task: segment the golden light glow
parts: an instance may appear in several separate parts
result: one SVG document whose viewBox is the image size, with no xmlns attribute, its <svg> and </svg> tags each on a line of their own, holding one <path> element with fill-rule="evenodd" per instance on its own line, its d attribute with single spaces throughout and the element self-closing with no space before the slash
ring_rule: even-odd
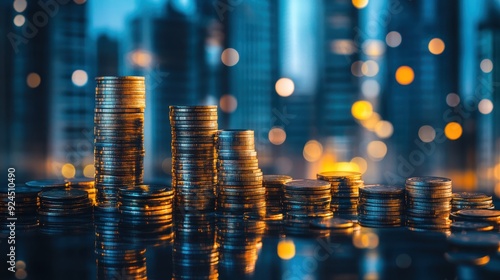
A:
<svg viewBox="0 0 500 280">
<path fill-rule="evenodd" d="M 369 101 L 361 100 L 356 102 L 352 105 L 351 112 L 353 116 L 353 117 L 359 120 L 366 120 L 370 118 L 373 113 L 373 109 L 372 105 Z"/>
<path fill-rule="evenodd" d="M 357 164 L 357 163 L 350 161 L 352 162 L 336 162 L 333 164 L 332 164 L 330 169 L 327 170 L 329 171 L 346 171 L 361 172 L 360 168 Z"/>
<path fill-rule="evenodd" d="M 35 88 L 39 86 L 41 82 L 41 77 L 36 73 L 29 73 L 26 80 L 27 85 L 31 88 Z"/>
<path fill-rule="evenodd" d="M 93 164 L 89 164 L 85 166 L 83 170 L 83 175 L 88 178 L 94 178 L 95 174 L 95 169 Z"/>
<path fill-rule="evenodd" d="M 86 84 L 88 80 L 88 76 L 86 72 L 83 70 L 75 70 L 72 75 L 72 80 L 73 84 L 80 87 L 85 85 Z"/>
<path fill-rule="evenodd" d="M 452 107 L 456 107 L 460 102 L 460 96 L 455 93 L 449 93 L 446 97 L 446 102 L 448 106 Z"/>
<path fill-rule="evenodd" d="M 432 54 L 437 55 L 438 55 L 444 52 L 445 48 L 445 43 L 439 38 L 434 38 L 429 42 L 428 47 L 429 50 Z"/>
<path fill-rule="evenodd" d="M 363 127 L 370 131 L 374 131 L 376 126 L 379 122 L 381 120 L 381 116 L 376 112 L 373 112 L 371 116 L 366 120 L 364 120 L 360 121 Z"/>
<path fill-rule="evenodd" d="M 27 7 L 27 1 L 25 0 L 15 0 L 13 3 L 13 7 L 16 12 L 20 13 L 24 11 Z"/>
<path fill-rule="evenodd" d="M 403 85 L 408 85 L 412 83 L 415 77 L 414 72 L 412 68 L 408 66 L 400 66 L 397 70 L 395 74 L 396 81 L 400 84 Z"/>
<path fill-rule="evenodd" d="M 485 73 L 490 73 L 493 69 L 493 62 L 489 59 L 483 59 L 480 63 L 480 69 Z"/>
<path fill-rule="evenodd" d="M 495 179 L 498 180 L 500 180 L 500 163 L 499 163 L 497 164 L 496 164 L 493 170 Z"/>
<path fill-rule="evenodd" d="M 482 99 L 479 103 L 478 105 L 478 109 L 481 114 L 485 114 L 486 115 L 491 113 L 494 107 L 492 101 L 488 99 Z"/>
<path fill-rule="evenodd" d="M 148 52 L 144 50 L 138 49 L 139 50 L 135 50 L 130 53 L 130 59 L 133 65 L 144 68 L 149 67 L 151 64 L 153 59 L 151 54 Z"/>
<path fill-rule="evenodd" d="M 357 9 L 361 9 L 367 6 L 369 1 L 370 0 L 352 0 L 352 2 L 353 6 L 357 8 Z"/>
<path fill-rule="evenodd" d="M 374 249 L 378 247 L 379 243 L 379 239 L 377 234 L 372 232 L 358 232 L 353 235 L 353 244 L 356 248 L 363 249 Z"/>
<path fill-rule="evenodd" d="M 475 259 L 474 261 L 474 265 L 481 266 L 488 264 L 490 260 L 490 257 L 487 255 L 480 257 Z"/>
<path fill-rule="evenodd" d="M 280 145 L 284 143 L 286 139 L 286 133 L 284 129 L 280 127 L 274 127 L 269 131 L 268 136 L 269 140 L 272 144 L 276 145 Z"/>
<path fill-rule="evenodd" d="M 459 123 L 455 122 L 450 122 L 445 126 L 445 130 L 444 131 L 447 138 L 451 140 L 456 140 L 460 138 L 463 132 L 462 127 Z"/>
<path fill-rule="evenodd" d="M 26 263 L 22 260 L 18 260 L 15 265 L 16 267 L 16 269 L 25 269 L 26 267 Z"/>
<path fill-rule="evenodd" d="M 280 240 L 277 247 L 277 253 L 279 257 L 283 260 L 288 260 L 292 259 L 295 255 L 296 251 L 295 250 L 295 246 L 293 241 L 291 240 Z"/>
<path fill-rule="evenodd" d="M 219 104 L 222 111 L 226 113 L 230 113 L 234 112 L 237 108 L 237 99 L 232 95 L 228 94 L 221 96 Z"/>
<path fill-rule="evenodd" d="M 287 97 L 293 94 L 295 88 L 294 83 L 291 79 L 287 78 L 281 78 L 276 82 L 275 87 L 275 89 L 278 95 L 283 97 Z"/>
<path fill-rule="evenodd" d="M 362 64 L 363 66 L 363 61 L 356 61 L 352 63 L 351 68 L 351 72 L 354 76 L 358 77 L 362 77 L 363 75 L 362 71 L 361 70 Z"/>
<path fill-rule="evenodd" d="M 378 137 L 383 139 L 391 137 L 393 133 L 393 125 L 388 121 L 379 121 L 375 126 L 375 133 L 376 133 Z"/>
<path fill-rule="evenodd" d="M 387 147 L 385 143 L 381 141 L 371 141 L 367 146 L 367 152 L 371 159 L 375 161 L 379 161 L 383 159 L 387 153 Z"/>
<path fill-rule="evenodd" d="M 402 41 L 402 37 L 400 33 L 396 31 L 390 31 L 386 36 L 386 44 L 390 47 L 394 48 L 399 46 L 400 45 Z"/>
<path fill-rule="evenodd" d="M 351 159 L 351 162 L 356 164 L 358 166 L 359 170 L 359 172 L 363 174 L 367 171 L 368 165 L 367 161 L 364 158 L 360 157 L 353 157 L 355 158 Z"/>
<path fill-rule="evenodd" d="M 61 173 L 64 178 L 71 178 L 75 177 L 76 171 L 75 167 L 70 163 L 67 163 L 63 165 L 61 169 Z"/>
<path fill-rule="evenodd" d="M 330 47 L 332 52 L 337 54 L 344 55 L 349 55 L 353 54 L 356 49 L 353 40 L 343 39 L 332 40 Z"/>
<path fill-rule="evenodd" d="M 373 60 L 368 60 L 362 64 L 361 71 L 364 75 L 368 77 L 372 77 L 378 74 L 379 70 L 379 66 L 378 63 Z"/>
<path fill-rule="evenodd" d="M 13 22 L 16 26 L 20 27 L 24 25 L 26 19 L 25 18 L 23 15 L 16 15 L 13 20 Z"/>
<path fill-rule="evenodd" d="M 494 192 L 497 197 L 500 197 L 500 182 L 497 182 L 495 185 Z"/>
<path fill-rule="evenodd" d="M 381 55 L 385 52 L 385 46 L 383 42 L 379 40 L 377 40 L 369 39 L 364 42 L 362 46 L 363 50 L 364 53 L 369 56 L 377 57 Z"/>
<path fill-rule="evenodd" d="M 239 62 L 239 53 L 233 48 L 228 48 L 224 50 L 221 55 L 221 60 L 224 65 L 231 67 L 235 65 Z"/>
<path fill-rule="evenodd" d="M 418 135 L 421 141 L 427 143 L 432 142 L 435 138 L 436 134 L 435 130 L 432 126 L 426 125 L 425 125 L 419 128 Z"/>
<path fill-rule="evenodd" d="M 321 143 L 315 140 L 309 140 L 305 145 L 303 151 L 303 155 L 305 159 L 309 162 L 314 162 L 320 159 L 323 153 L 323 147 Z"/>
</svg>

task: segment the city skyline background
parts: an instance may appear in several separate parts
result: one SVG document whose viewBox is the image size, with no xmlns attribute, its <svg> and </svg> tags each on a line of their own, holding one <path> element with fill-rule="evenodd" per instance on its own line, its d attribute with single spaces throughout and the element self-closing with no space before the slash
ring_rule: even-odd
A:
<svg viewBox="0 0 500 280">
<path fill-rule="evenodd" d="M 287 174 L 297 178 L 314 178 L 317 172 L 331 170 L 358 170 L 367 183 L 402 183 L 408 176 L 433 175 L 451 177 L 455 190 L 479 190 L 500 195 L 500 137 L 498 103 L 500 32 L 500 0 L 471 1 L 463 0 L 313 0 L 227 0 L 207 1 L 198 0 L 98 1 L 42 1 L 1 1 L 0 33 L 5 36 L 0 46 L 0 115 L 2 167 L 15 167 L 19 176 L 24 179 L 55 178 L 93 176 L 93 139 L 94 77 L 106 75 L 144 75 L 147 80 L 147 100 L 145 134 L 145 181 L 167 182 L 171 169 L 169 105 L 219 105 L 219 128 L 243 128 L 255 130 L 259 164 L 266 174 Z"/>
</svg>

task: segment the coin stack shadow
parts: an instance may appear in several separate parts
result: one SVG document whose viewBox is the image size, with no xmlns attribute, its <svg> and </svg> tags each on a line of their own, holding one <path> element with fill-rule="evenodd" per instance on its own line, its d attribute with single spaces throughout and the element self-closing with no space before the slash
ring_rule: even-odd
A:
<svg viewBox="0 0 500 280">
<path fill-rule="evenodd" d="M 217 167 L 217 193 L 216 210 L 218 215 L 265 217 L 266 213 L 265 189 L 262 184 L 263 178 L 263 174 L 258 165 L 257 152 L 255 151 L 254 134 L 254 130 L 219 130 L 216 136 L 216 147 L 218 156 Z"/>
<path fill-rule="evenodd" d="M 360 225 L 367 227 L 398 227 L 404 224 L 404 193 L 405 189 L 403 187 L 377 184 L 375 185 L 366 185 L 359 188 L 360 195 L 358 209 L 358 221 Z"/>
<path fill-rule="evenodd" d="M 331 198 L 331 188 L 330 183 L 322 180 L 302 179 L 290 181 L 284 184 L 283 209 L 284 207 L 284 228 L 286 233 L 292 233 L 303 228 L 309 228 L 311 219 L 330 218 L 334 215 L 333 214 L 330 208 Z"/>
<path fill-rule="evenodd" d="M 53 233 L 83 230 L 87 229 L 91 226 L 93 209 L 92 203 L 88 196 L 87 192 L 81 190 L 69 189 L 52 189 L 43 191 L 38 194 L 40 204 L 37 212 L 42 230 L 47 233 Z"/>
<path fill-rule="evenodd" d="M 0 199 L 1 203 L 0 208 L 0 225 L 2 225 L 2 230 L 6 229 L 9 222 L 6 218 L 12 217 L 16 217 L 16 229 L 26 229 L 38 226 L 37 214 L 37 210 L 39 206 L 39 201 L 38 194 L 41 190 L 40 188 L 32 187 L 28 187 L 23 184 L 16 184 L 15 189 L 15 195 L 14 197 L 7 187 L 2 187 L 0 190 Z M 13 215 L 9 215 L 9 213 L 13 213 Z"/>
<path fill-rule="evenodd" d="M 485 223 L 489 225 L 493 226 L 495 231 L 500 231 L 500 210 L 480 209 L 464 209 L 453 213 L 450 215 L 453 222 L 474 222 Z"/>
<path fill-rule="evenodd" d="M 487 195 L 483 193 L 477 192 L 461 192 L 457 193 L 453 193 L 452 200 L 452 212 L 456 212 L 456 211 L 464 209 L 493 209 L 495 208 L 493 203 L 492 196 Z"/>
<path fill-rule="evenodd" d="M 201 213 L 186 213 L 176 216 L 175 236 L 172 251 L 173 270 L 172 279 L 219 279 L 218 269 L 219 255 L 215 241 L 215 218 L 213 213 L 199 214 Z"/>
<path fill-rule="evenodd" d="M 449 231 L 451 222 L 449 218 L 451 210 L 452 188 L 452 182 L 449 178 L 433 177 L 411 177 L 406 180 L 406 225 L 412 230 L 420 231 L 423 230 Z"/>
<path fill-rule="evenodd" d="M 364 183 L 361 176 L 361 173 L 357 172 L 337 171 L 331 171 L 327 172 L 322 172 L 317 175 L 317 179 L 327 181 L 331 184 L 331 194 L 332 198 L 331 203 L 331 209 L 333 212 L 335 217 L 345 218 L 355 220 L 357 219 L 357 213 L 359 194 L 359 188 L 363 186 Z"/>
<path fill-rule="evenodd" d="M 94 152 L 95 180 L 97 209 L 105 211 L 117 211 L 118 189 L 125 186 L 132 186 L 143 183 L 144 147 L 144 121 L 145 99 L 145 77 L 124 76 L 126 77 L 96 77 L 97 84 L 95 98 L 94 133 Z"/>
<path fill-rule="evenodd" d="M 214 191 L 217 178 L 216 165 L 217 156 L 215 149 L 214 137 L 218 127 L 217 118 L 217 106 L 170 106 L 170 120 L 172 139 L 171 145 L 172 153 L 172 184 L 175 193 L 174 204 L 175 211 L 181 213 L 214 211 L 215 206 L 215 195 Z"/>
<path fill-rule="evenodd" d="M 69 185 L 68 187 L 71 189 L 76 189 L 83 190 L 87 192 L 89 196 L 89 199 L 91 199 L 93 205 L 97 204 L 96 203 L 96 194 L 95 183 L 95 179 L 85 178 L 74 178 L 65 180 Z"/>
</svg>

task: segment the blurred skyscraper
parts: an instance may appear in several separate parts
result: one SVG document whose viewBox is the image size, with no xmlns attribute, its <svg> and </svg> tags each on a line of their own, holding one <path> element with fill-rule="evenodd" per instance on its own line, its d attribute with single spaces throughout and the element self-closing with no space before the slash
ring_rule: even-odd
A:
<svg viewBox="0 0 500 280">
<path fill-rule="evenodd" d="M 118 75 L 119 71 L 119 45 L 117 40 L 107 35 L 101 34 L 97 39 L 97 46 L 96 55 L 97 53 L 96 62 L 97 66 L 96 71 L 96 76 L 109 76 Z"/>
</svg>

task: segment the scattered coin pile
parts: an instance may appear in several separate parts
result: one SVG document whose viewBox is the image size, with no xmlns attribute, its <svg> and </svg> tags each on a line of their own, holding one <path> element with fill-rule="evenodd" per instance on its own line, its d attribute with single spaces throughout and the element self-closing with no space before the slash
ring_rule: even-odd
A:
<svg viewBox="0 0 500 280">
<path fill-rule="evenodd" d="M 364 183 L 360 174 L 362 173 L 356 172 L 332 171 L 330 172 L 322 172 L 317 175 L 317 179 L 327 181 L 331 184 L 331 194 L 332 198 L 331 203 L 331 210 L 333 211 L 334 215 L 339 217 L 354 218 L 357 216 L 357 212 L 359 193 L 359 188 L 363 186 Z"/>
<path fill-rule="evenodd" d="M 367 227 L 396 227 L 401 226 L 404 221 L 404 187 L 377 184 L 375 185 L 366 185 L 359 188 L 360 196 L 358 210 L 358 221 L 360 225 Z"/>
<path fill-rule="evenodd" d="M 174 241 L 172 249 L 173 267 L 172 279 L 182 279 L 186 278 L 193 279 L 218 279 L 219 275 L 218 271 L 219 255 L 215 241 L 215 224 L 214 215 L 210 213 L 201 214 L 195 213 L 185 213 L 183 214 L 177 214 L 175 224 L 176 224 Z"/>
<path fill-rule="evenodd" d="M 38 193 L 42 190 L 40 188 L 32 187 L 27 187 L 22 184 L 17 184 L 15 188 L 15 196 L 12 195 L 13 193 L 9 191 L 7 187 L 2 187 L 0 190 L 0 225 L 10 224 L 7 218 L 12 217 L 17 218 L 16 223 L 16 228 L 21 228 L 26 229 L 39 225 L 36 216 L 37 209 L 39 205 Z"/>
<path fill-rule="evenodd" d="M 215 195 L 214 191 L 217 178 L 216 165 L 217 158 L 215 148 L 214 138 L 218 128 L 217 118 L 217 106 L 170 106 L 170 120 L 172 139 L 171 145 L 172 153 L 172 183 L 175 193 L 175 200 L 174 207 L 176 211 L 183 213 L 190 212 L 215 210 Z"/>
<path fill-rule="evenodd" d="M 495 230 L 500 229 L 500 210 L 478 209 L 464 209 L 458 211 L 451 214 L 451 217 L 454 222 L 463 221 L 475 222 L 486 223 L 490 225 L 494 226 Z"/>
<path fill-rule="evenodd" d="M 72 179 L 67 179 L 66 182 L 68 182 L 70 190 L 71 189 L 76 189 L 83 190 L 87 192 L 94 206 L 96 202 L 96 196 L 95 181 L 94 179 L 84 178 L 74 178 Z"/>
<path fill-rule="evenodd" d="M 67 188 L 69 185 L 69 183 L 63 180 L 57 179 L 47 179 L 43 180 L 38 180 L 30 181 L 25 183 L 26 187 L 31 187 L 42 190 L 58 188 L 61 189 Z"/>
<path fill-rule="evenodd" d="M 466 209 L 494 209 L 494 205 L 493 203 L 492 196 L 487 195 L 483 193 L 477 192 L 462 192 L 458 193 L 453 193 L 452 200 L 452 212 L 455 212 L 459 210 Z"/>
<path fill-rule="evenodd" d="M 256 215 L 264 218 L 266 213 L 265 189 L 262 184 L 263 178 L 263 174 L 258 165 L 257 153 L 255 150 L 254 135 L 254 131 L 250 130 L 222 130 L 217 132 L 216 141 L 216 147 L 218 155 L 217 168 L 217 202 L 216 207 L 218 215 Z"/>
<path fill-rule="evenodd" d="M 331 218 L 333 214 L 330 208 L 331 196 L 331 186 L 329 182 L 319 180 L 303 179 L 299 179 L 285 183 L 283 201 L 285 226 L 300 227 L 309 227 L 310 218 Z"/>
<path fill-rule="evenodd" d="M 126 77 L 96 77 L 97 86 L 95 96 L 94 141 L 95 186 L 97 190 L 96 202 L 99 210 L 116 211 L 116 206 L 118 199 L 118 189 L 125 186 L 131 186 L 143 183 L 144 139 L 145 82 L 143 77 L 124 76 Z"/>
<path fill-rule="evenodd" d="M 285 175 L 263 175 L 263 184 L 265 189 L 266 195 L 266 213 L 270 214 L 271 213 L 273 214 L 282 213 L 282 201 L 284 184 L 292 180 L 292 177 Z"/>
<path fill-rule="evenodd" d="M 449 218 L 451 210 L 452 188 L 452 183 L 450 179 L 438 177 L 414 177 L 406 179 L 406 222 L 408 227 L 412 230 L 429 230 L 446 231 L 450 229 L 451 222 Z"/>
</svg>

